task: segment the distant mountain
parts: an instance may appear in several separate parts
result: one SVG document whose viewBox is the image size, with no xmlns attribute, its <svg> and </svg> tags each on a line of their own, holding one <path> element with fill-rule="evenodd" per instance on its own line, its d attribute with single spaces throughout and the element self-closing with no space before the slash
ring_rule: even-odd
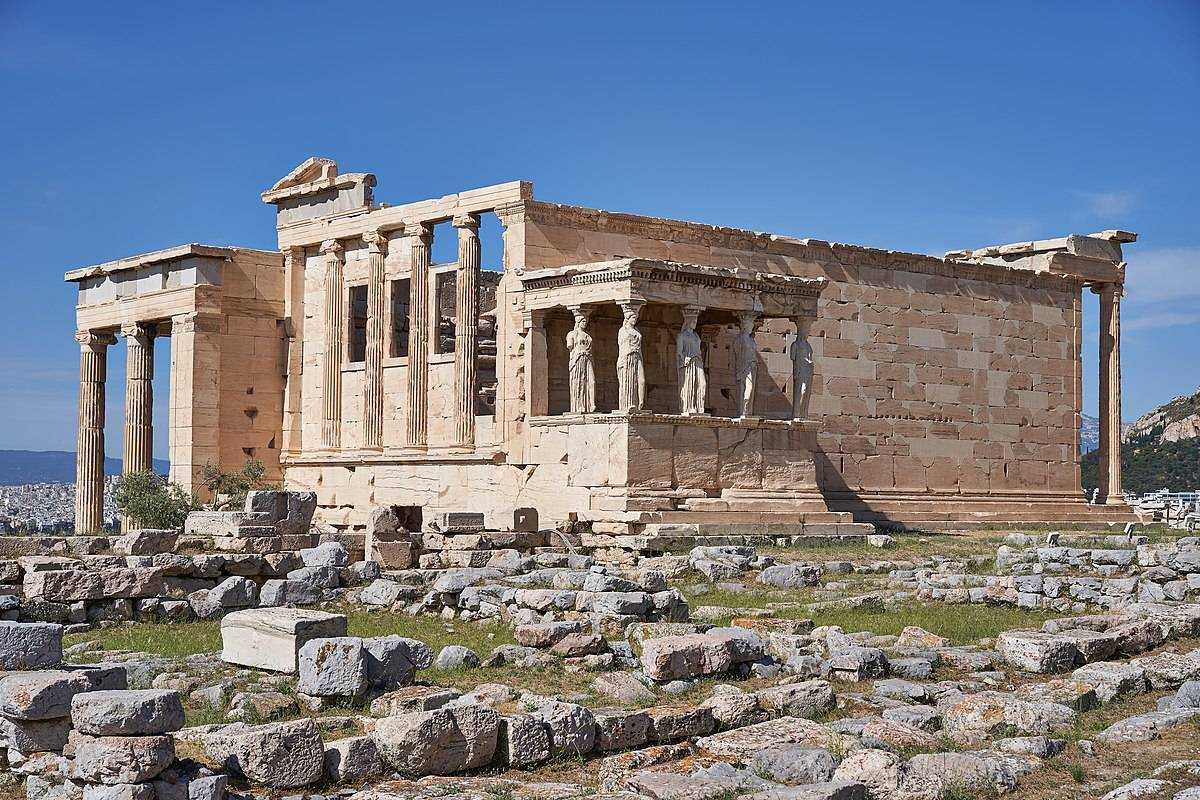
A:
<svg viewBox="0 0 1200 800">
<path fill-rule="evenodd" d="M 1085 414 L 1081 415 L 1080 438 L 1080 448 L 1081 454 L 1086 454 L 1095 450 L 1099 447 L 1099 419 Z"/>
<path fill-rule="evenodd" d="M 16 485 L 38 483 L 73 483 L 75 479 L 75 453 L 70 451 L 46 451 L 0 450 L 0 485 Z M 121 474 L 121 460 L 114 458 L 105 458 L 105 473 L 112 475 Z M 165 475 L 169 468 L 169 461 L 154 459 L 154 470 Z"/>
<path fill-rule="evenodd" d="M 1123 489 L 1132 493 L 1141 494 L 1165 488 L 1175 492 L 1200 490 L 1200 390 L 1194 394 L 1178 397 L 1152 411 L 1125 427 L 1121 451 Z M 1098 453 L 1092 452 L 1084 455 L 1081 466 L 1082 486 L 1089 492 L 1098 484 L 1099 467 Z"/>
</svg>

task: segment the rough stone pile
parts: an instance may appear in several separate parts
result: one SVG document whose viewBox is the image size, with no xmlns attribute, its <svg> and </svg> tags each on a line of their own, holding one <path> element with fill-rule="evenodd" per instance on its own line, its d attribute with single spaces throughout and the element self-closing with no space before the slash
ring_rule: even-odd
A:
<svg viewBox="0 0 1200 800">
<path fill-rule="evenodd" d="M 651 570 L 620 575 L 613 567 L 597 565 L 590 557 L 561 552 L 540 552 L 527 557 L 508 549 L 491 551 L 486 565 L 429 570 L 389 571 L 360 592 L 358 600 L 366 605 L 402 609 L 410 613 L 437 613 L 448 619 L 473 620 L 499 618 L 519 624 L 565 620 L 587 620 L 603 627 L 622 628 L 636 621 L 687 619 L 687 603 L 679 591 L 667 587 L 665 574 Z"/>
<path fill-rule="evenodd" d="M 921 598 L 953 603 L 966 602 L 1012 605 L 1024 608 L 1044 608 L 1062 612 L 1083 612 L 1093 607 L 1116 609 L 1138 602 L 1200 600 L 1200 537 L 1186 537 L 1167 544 L 1139 544 L 1127 537 L 1110 537 L 1124 543 L 1125 547 L 1069 547 L 1056 545 L 1022 549 L 1009 544 L 999 546 L 995 564 L 999 575 L 982 575 L 924 569 L 916 571 L 907 583 L 915 588 Z M 1011 534 L 1008 541 L 1024 542 L 1033 537 L 1022 534 Z"/>
<path fill-rule="evenodd" d="M 1004 660 L 1021 670 L 1033 673 L 1061 673 L 1082 665 L 1119 656 L 1137 655 L 1174 639 L 1200 636 L 1200 604 L 1169 605 L 1145 603 L 1129 605 L 1122 614 L 1095 615 L 1047 621 L 1041 631 L 1019 630 L 1002 632 L 998 638 L 997 648 Z"/>
<path fill-rule="evenodd" d="M 182 539 L 184 544 L 192 543 L 225 552 L 266 554 L 293 551 L 315 544 L 316 536 L 309 530 L 317 503 L 316 493 L 267 490 L 249 492 L 242 511 L 203 511 L 190 513 L 185 522 Z"/>
<path fill-rule="evenodd" d="M 258 606 L 310 605 L 340 597 L 347 587 L 359 585 L 380 575 L 378 565 L 370 562 L 351 562 L 349 552 L 341 543 L 331 542 L 294 552 L 276 553 L 227 553 L 187 555 L 168 551 L 153 555 L 91 555 L 74 558 L 55 556 L 27 556 L 0 564 L 0 572 L 21 582 L 0 587 L 0 605 L 22 620 L 40 620 L 74 624 L 129 620 L 176 621 L 217 617 L 230 610 Z"/>
<path fill-rule="evenodd" d="M 74 729 L 70 738 L 74 758 L 73 771 L 75 779 L 82 787 L 84 798 L 119 798 L 131 800 L 151 800 L 158 794 L 166 794 L 166 787 L 160 792 L 155 785 L 155 780 L 170 781 L 163 773 L 175 762 L 174 740 L 170 734 L 180 729 L 185 721 L 183 708 L 178 692 L 152 689 L 99 691 L 76 694 L 70 703 L 70 716 Z"/>
</svg>

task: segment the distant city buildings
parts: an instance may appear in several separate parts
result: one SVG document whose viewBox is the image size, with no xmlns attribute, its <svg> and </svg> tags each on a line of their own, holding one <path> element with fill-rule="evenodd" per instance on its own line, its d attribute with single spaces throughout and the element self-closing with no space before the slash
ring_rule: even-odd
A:
<svg viewBox="0 0 1200 800">
<path fill-rule="evenodd" d="M 57 483 L 35 483 L 15 486 L 0 486 L 0 533 L 69 533 L 74 531 L 75 499 L 75 484 Z M 110 476 L 105 479 L 103 503 L 103 520 L 105 529 L 115 530 L 118 525 L 118 514 L 113 498 L 116 477 Z"/>
</svg>

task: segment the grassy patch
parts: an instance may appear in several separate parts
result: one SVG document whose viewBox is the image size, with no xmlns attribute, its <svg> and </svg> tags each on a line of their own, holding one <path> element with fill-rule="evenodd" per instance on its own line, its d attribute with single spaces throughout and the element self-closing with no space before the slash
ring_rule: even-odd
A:
<svg viewBox="0 0 1200 800">
<path fill-rule="evenodd" d="M 1003 542 L 1006 532 L 986 531 L 956 533 L 920 532 L 895 534 L 896 546 L 883 549 L 871 547 L 864 541 L 848 541 L 842 542 L 821 540 L 784 547 L 758 547 L 760 555 L 769 555 L 781 560 L 808 560 L 812 561 L 837 560 L 871 561 L 890 560 L 907 560 L 937 556 L 948 558 L 962 558 L 974 555 L 994 555 L 996 547 Z"/>
</svg>

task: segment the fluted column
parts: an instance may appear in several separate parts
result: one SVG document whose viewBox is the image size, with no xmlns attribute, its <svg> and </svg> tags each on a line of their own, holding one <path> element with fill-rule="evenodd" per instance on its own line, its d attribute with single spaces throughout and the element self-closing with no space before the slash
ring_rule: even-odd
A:
<svg viewBox="0 0 1200 800">
<path fill-rule="evenodd" d="M 1099 349 L 1100 405 L 1100 441 L 1099 502 L 1114 503 L 1123 502 L 1121 479 L 1121 396 L 1120 341 L 1120 301 L 1122 286 L 1109 282 L 1097 288 L 1100 298 L 1100 345 Z"/>
<path fill-rule="evenodd" d="M 455 217 L 452 224 L 458 229 L 458 260 L 456 284 L 456 316 L 454 378 L 455 394 L 453 447 L 473 451 L 475 443 L 475 413 L 478 321 L 479 313 L 478 277 L 480 269 L 480 243 L 478 233 L 480 219 L 478 215 L 469 214 Z"/>
<path fill-rule="evenodd" d="M 367 317 L 364 386 L 363 438 L 362 447 L 371 450 L 381 450 L 383 445 L 383 366 L 385 313 L 384 302 L 385 280 L 384 263 L 388 240 L 383 232 L 374 231 L 364 234 L 369 253 L 367 300 L 368 312 Z"/>
<path fill-rule="evenodd" d="M 88 331 L 78 331 L 75 338 L 80 344 L 80 375 L 76 467 L 75 531 L 80 534 L 99 532 L 103 527 L 105 391 L 107 347 L 115 342 L 111 334 Z"/>
<path fill-rule="evenodd" d="M 123 445 L 123 474 L 152 471 L 153 427 L 153 383 L 154 331 L 152 326 L 141 323 L 132 323 L 121 326 L 121 335 L 126 339 L 127 353 L 127 364 Z M 122 531 L 131 529 L 135 521 L 124 516 L 121 521 Z"/>
<path fill-rule="evenodd" d="M 407 402 L 404 446 L 409 449 L 424 450 L 427 445 L 427 424 L 430 314 L 429 301 L 429 274 L 432 231 L 430 224 L 418 222 L 405 225 L 404 234 L 409 240 L 411 249 L 410 268 L 410 315 L 407 378 Z"/>
<path fill-rule="evenodd" d="M 328 240 L 322 243 L 321 252 L 326 256 L 325 293 L 325 348 L 323 368 L 321 446 L 325 449 L 339 449 L 341 442 L 342 371 L 344 327 L 343 276 L 344 247 L 336 240 Z"/>
</svg>

